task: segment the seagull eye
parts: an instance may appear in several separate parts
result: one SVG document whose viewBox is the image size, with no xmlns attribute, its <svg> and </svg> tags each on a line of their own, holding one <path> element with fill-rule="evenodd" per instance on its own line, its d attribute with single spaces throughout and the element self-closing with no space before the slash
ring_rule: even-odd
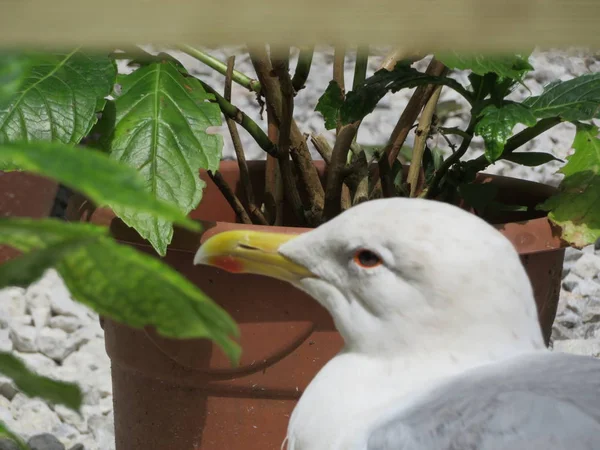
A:
<svg viewBox="0 0 600 450">
<path fill-rule="evenodd" d="M 373 252 L 365 249 L 361 249 L 355 253 L 354 258 L 354 262 L 359 266 L 365 268 L 373 268 L 378 266 L 382 264 L 383 262 L 380 256 Z"/>
</svg>

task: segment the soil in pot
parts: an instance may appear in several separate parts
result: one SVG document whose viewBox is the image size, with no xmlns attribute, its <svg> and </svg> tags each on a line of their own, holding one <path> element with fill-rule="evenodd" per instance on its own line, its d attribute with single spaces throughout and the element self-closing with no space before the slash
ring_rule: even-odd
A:
<svg viewBox="0 0 600 450">
<path fill-rule="evenodd" d="M 232 275 L 210 267 L 192 265 L 193 256 L 201 242 L 216 233 L 228 229 L 253 226 L 235 224 L 235 215 L 217 188 L 203 172 L 207 185 L 201 205 L 190 216 L 204 222 L 207 231 L 200 235 L 177 229 L 165 260 L 223 306 L 240 325 L 243 352 L 239 368 L 232 369 L 222 352 L 206 340 L 173 340 L 161 338 L 151 330 L 135 330 L 109 320 L 104 320 L 107 351 L 112 361 L 113 388 L 117 450 L 145 450 L 149 448 L 164 450 L 279 450 L 285 435 L 289 416 L 302 392 L 321 367 L 339 351 L 343 343 L 328 314 L 314 301 L 287 284 L 268 278 L 251 275 Z M 533 215 L 496 217 L 491 220 L 513 243 L 520 253 L 533 284 L 541 323 L 548 337 L 556 311 L 564 251 L 548 221 L 537 212 Z M 72 197 L 67 215 L 72 220 L 90 220 L 96 223 L 109 225 L 116 238 L 150 254 L 155 252 L 107 209 L 91 209 L 81 197 Z M 497 183 L 504 201 L 511 203 L 510 195 L 518 195 L 519 204 L 534 205 L 552 193 L 552 189 L 538 184 L 483 175 L 479 181 Z M 242 199 L 236 162 L 223 162 L 220 172 Z M 264 175 L 263 162 L 252 162 L 250 166 L 258 200 Z M 278 228 L 278 231 L 299 232 L 297 228 Z"/>
</svg>

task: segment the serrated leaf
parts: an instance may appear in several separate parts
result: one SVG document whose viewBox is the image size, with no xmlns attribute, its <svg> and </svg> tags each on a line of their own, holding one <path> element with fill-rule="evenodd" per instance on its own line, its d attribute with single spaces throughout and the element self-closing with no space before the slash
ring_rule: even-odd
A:
<svg viewBox="0 0 600 450">
<path fill-rule="evenodd" d="M 343 93 L 338 83 L 334 80 L 330 81 L 326 90 L 322 96 L 320 97 L 314 111 L 320 112 L 325 120 L 325 128 L 328 130 L 335 129 L 337 125 L 339 112 L 344 100 Z"/>
<path fill-rule="evenodd" d="M 528 106 L 537 118 L 561 117 L 565 120 L 570 121 L 589 120 L 595 118 L 600 118 L 600 72 L 596 73 L 586 74 L 567 81 L 556 81 L 546 86 L 543 93 L 538 96 L 530 97 L 523 102 L 524 105 Z"/>
<path fill-rule="evenodd" d="M 600 140 L 598 136 L 598 128 L 592 125 L 578 124 L 573 146 L 575 153 L 567 158 L 567 164 L 558 171 L 566 176 L 559 186 L 559 193 L 553 196 L 537 208 L 549 211 L 549 219 L 562 228 L 562 238 L 578 249 L 593 243 L 600 237 Z"/>
<path fill-rule="evenodd" d="M 0 373 L 12 379 L 20 390 L 26 395 L 30 397 L 39 397 L 56 404 L 62 404 L 74 410 L 80 410 L 83 395 L 79 387 L 75 384 L 58 381 L 35 374 L 27 368 L 23 361 L 12 355 L 7 353 L 0 352 Z"/>
<path fill-rule="evenodd" d="M 28 53 L 22 57 L 29 60 L 21 62 L 30 66 L 29 75 L 21 85 L 17 94 L 6 105 L 0 105 L 0 142 L 44 140 L 59 141 L 65 143 L 77 143 L 86 135 L 97 120 L 96 113 L 101 110 L 116 78 L 116 65 L 105 55 L 85 53 L 77 50 L 49 54 L 37 53 Z"/>
<path fill-rule="evenodd" d="M 563 161 L 551 154 L 542 152 L 514 152 L 506 155 L 501 158 L 521 165 L 533 167 L 545 164 L 552 161 L 556 161 L 563 162 Z"/>
<path fill-rule="evenodd" d="M 81 245 L 73 245 L 58 258 L 44 260 L 57 269 L 70 292 L 76 300 L 92 308 L 99 314 L 133 327 L 154 326 L 161 335 L 176 338 L 207 338 L 215 341 L 235 363 L 239 358 L 240 348 L 230 337 L 239 335 L 237 325 L 226 312 L 204 294 L 184 276 L 158 259 L 140 252 L 129 246 L 116 243 L 108 234 L 108 229 L 85 223 L 68 223 L 53 219 L 34 220 L 30 219 L 0 219 L 0 244 L 8 245 L 26 253 L 23 257 L 34 258 L 49 247 L 68 244 L 75 239 L 88 239 Z M 5 266 L 0 266 L 1 275 Z"/>
<path fill-rule="evenodd" d="M 31 450 L 23 441 L 23 440 L 10 430 L 6 425 L 6 424 L 0 421 L 0 438 L 8 439 L 12 441 L 17 445 L 19 449 L 24 450 Z"/>
<path fill-rule="evenodd" d="M 501 78 L 507 78 L 515 80 L 521 80 L 525 74 L 533 69 L 526 58 L 521 55 L 507 54 L 490 55 L 474 54 L 460 54 L 455 52 L 445 53 L 435 57 L 451 69 L 465 70 L 469 70 L 478 75 L 484 76 L 489 73 L 495 73 Z"/>
<path fill-rule="evenodd" d="M 378 102 L 389 92 L 396 92 L 405 88 L 411 88 L 426 84 L 445 85 L 457 91 L 470 100 L 471 95 L 461 84 L 450 78 L 433 76 L 420 72 L 401 60 L 392 71 L 381 69 L 376 72 L 355 89 L 346 94 L 346 98 L 340 110 L 340 117 L 343 125 L 361 120 L 373 111 Z"/>
<path fill-rule="evenodd" d="M 68 187 L 84 194 L 99 206 L 107 205 L 124 207 L 175 222 L 192 230 L 199 230 L 199 225 L 184 214 L 174 205 L 159 200 L 144 190 L 144 181 L 134 169 L 110 159 L 107 155 L 93 149 L 79 149 L 66 144 L 38 141 L 36 142 L 20 142 L 0 144 L 0 170 L 21 170 L 45 176 L 56 180 Z"/>
<path fill-rule="evenodd" d="M 508 138 L 512 135 L 512 131 L 516 124 L 521 123 L 531 127 L 537 122 L 535 117 L 527 107 L 515 103 L 511 103 L 498 108 L 494 105 L 487 106 L 479 115 L 480 118 L 474 130 L 475 134 L 482 136 L 485 143 L 485 155 L 488 160 L 493 163 L 501 156 Z"/>
<path fill-rule="evenodd" d="M 102 118 L 113 123 L 109 138 L 104 143 L 112 158 L 135 168 L 145 180 L 145 190 L 155 197 L 177 205 L 182 213 L 187 214 L 200 203 L 204 185 L 199 176 L 200 169 L 215 171 L 219 165 L 223 144 L 223 136 L 207 134 L 206 128 L 221 125 L 221 113 L 218 105 L 207 101 L 214 97 L 207 94 L 198 80 L 184 77 L 172 62 L 150 64 L 139 69 L 123 78 L 121 94 L 115 101 L 113 118 L 108 114 Z M 172 222 L 133 209 L 116 205 L 112 208 L 118 216 L 152 244 L 159 254 L 164 255 L 173 235 Z"/>
</svg>

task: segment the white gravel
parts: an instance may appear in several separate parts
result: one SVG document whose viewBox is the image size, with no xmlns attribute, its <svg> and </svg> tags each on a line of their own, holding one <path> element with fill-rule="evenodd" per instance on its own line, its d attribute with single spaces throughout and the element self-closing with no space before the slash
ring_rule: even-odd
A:
<svg viewBox="0 0 600 450">
<path fill-rule="evenodd" d="M 85 396 L 82 417 L 62 406 L 48 404 L 38 399 L 29 399 L 19 392 L 10 380 L 0 377 L 0 420 L 27 439 L 40 433 L 52 433 L 68 450 L 77 444 L 83 444 L 86 450 L 114 450 L 110 362 L 104 351 L 103 334 L 95 314 L 72 300 L 61 279 L 54 271 L 49 271 L 41 280 L 27 289 L 11 288 L 0 291 L 0 351 L 11 351 L 37 372 L 63 380 L 77 382 L 82 386 Z M 589 355 L 600 356 L 600 252 L 591 246 L 582 251 L 568 250 L 565 260 L 560 304 L 553 334 L 554 350 Z M 572 50 L 535 53 L 531 60 L 536 70 L 526 78 L 525 84 L 536 95 L 544 85 L 555 79 L 565 80 L 581 74 L 600 71 L 600 54 Z M 331 77 L 332 53 L 318 52 L 315 56 L 307 88 L 296 97 L 295 117 L 304 132 L 323 132 L 322 119 L 313 109 Z M 378 109 L 364 121 L 358 136 L 359 144 L 384 144 L 412 91 L 405 91 L 385 98 Z M 551 152 L 562 159 L 568 155 L 574 134 L 574 126 L 563 125 L 541 135 L 523 149 Z M 532 169 L 519 167 L 510 163 L 500 162 L 489 168 L 489 172 L 539 181 L 556 185 L 561 177 L 555 173 L 561 163 L 552 163 Z M 217 89 L 222 90 L 223 77 L 185 55 L 177 54 L 192 73 L 199 75 Z M 234 85 L 233 101 L 252 118 L 262 124 L 254 95 Z M 262 159 L 264 154 L 241 127 L 240 132 L 249 159 Z M 446 126 L 465 126 L 467 115 L 459 112 L 447 120 Z M 248 57 L 239 56 L 236 67 L 246 73 L 253 74 Z M 454 100 L 460 102 L 462 98 L 445 88 L 440 101 Z M 350 56 L 346 68 L 346 85 L 352 85 L 353 63 Z M 216 56 L 224 61 L 235 49 L 211 51 Z M 224 157 L 232 158 L 233 150 L 226 132 Z M 481 140 L 477 139 L 473 142 L 471 154 L 477 155 L 483 148 Z M 377 69 L 382 57 L 373 57 L 369 66 L 370 73 Z M 512 96 L 518 100 L 528 93 L 522 86 Z M 39 445 L 39 450 L 60 448 L 50 444 Z M 464 73 L 455 76 L 464 81 Z M 438 146 L 442 147 L 446 144 L 441 139 Z M 414 138 L 410 134 L 408 144 Z"/>
</svg>

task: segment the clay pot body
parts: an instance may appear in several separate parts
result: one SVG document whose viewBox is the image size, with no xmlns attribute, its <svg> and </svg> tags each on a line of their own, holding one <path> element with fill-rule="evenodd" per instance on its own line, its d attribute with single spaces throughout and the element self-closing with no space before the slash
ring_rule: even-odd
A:
<svg viewBox="0 0 600 450">
<path fill-rule="evenodd" d="M 117 450 L 280 450 L 291 412 L 304 389 L 323 365 L 341 349 L 342 341 L 326 311 L 310 298 L 289 285 L 269 278 L 250 275 L 232 275 L 216 269 L 192 264 L 194 254 L 202 241 L 222 230 L 250 226 L 235 224 L 235 215 L 206 173 L 201 173 L 207 185 L 201 205 L 190 216 L 205 222 L 206 230 L 202 235 L 177 230 L 165 260 L 226 309 L 239 324 L 243 351 L 240 366 L 233 370 L 219 349 L 206 340 L 170 340 L 159 337 L 151 330 L 138 330 L 107 320 L 103 321 L 107 351 L 112 361 L 112 371 Z M 564 250 L 545 216 L 531 219 L 531 214 L 512 213 L 491 220 L 513 243 L 520 253 L 533 284 L 541 323 L 548 338 L 556 311 L 558 299 Z M 116 238 L 150 254 L 154 251 L 109 211 L 104 209 L 88 210 L 81 199 L 73 198 L 68 213 L 71 220 L 88 220 L 110 226 Z M 503 201 L 534 204 L 550 195 L 552 189 L 544 185 L 483 175 L 480 181 L 498 183 Z M 236 162 L 222 162 L 221 173 L 242 199 Z M 252 162 L 250 168 L 259 200 L 264 177 L 264 163 Z M 300 232 L 304 230 L 286 228 L 285 231 Z"/>
<path fill-rule="evenodd" d="M 58 186 L 55 182 L 39 176 L 24 172 L 4 172 L 0 171 L 0 217 L 19 217 L 42 218 L 50 215 L 54 202 Z M 0 264 L 1 264 L 21 254 L 16 250 L 7 246 L 0 246 Z"/>
</svg>

